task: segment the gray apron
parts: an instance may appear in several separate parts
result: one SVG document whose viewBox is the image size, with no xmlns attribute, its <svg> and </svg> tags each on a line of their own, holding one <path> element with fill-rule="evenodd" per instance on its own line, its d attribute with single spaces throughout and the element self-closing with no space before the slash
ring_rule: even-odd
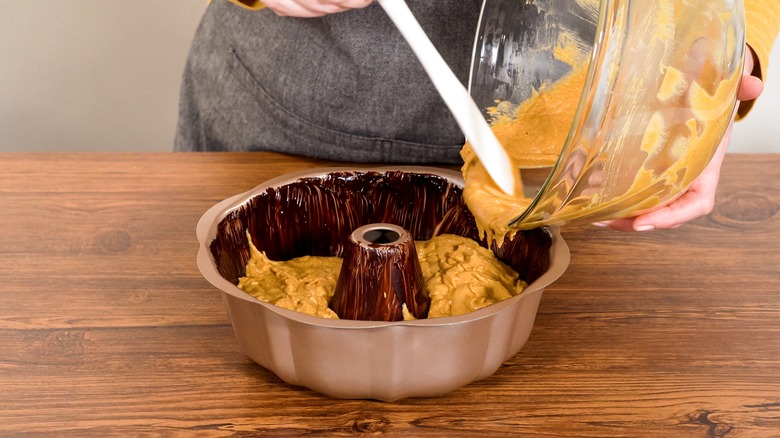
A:
<svg viewBox="0 0 780 438">
<path fill-rule="evenodd" d="M 176 151 L 275 151 L 319 158 L 360 162 L 427 163 L 460 163 L 459 151 L 464 141 L 463 135 L 407 44 L 378 5 L 313 19 L 279 17 L 270 11 L 249 11 L 222 0 L 215 0 L 208 7 L 193 41 L 182 82 L 179 119 L 175 145 Z M 467 80 L 481 0 L 409 0 L 410 7 L 444 58 L 464 84 Z"/>
</svg>

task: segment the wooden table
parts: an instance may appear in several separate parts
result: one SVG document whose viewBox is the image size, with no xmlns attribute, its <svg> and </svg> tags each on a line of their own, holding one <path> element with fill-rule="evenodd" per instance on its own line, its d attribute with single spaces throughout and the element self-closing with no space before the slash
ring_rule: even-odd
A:
<svg viewBox="0 0 780 438">
<path fill-rule="evenodd" d="M 569 228 L 563 233 L 573 253 L 568 273 L 545 291 L 533 333 L 523 350 L 491 377 L 439 398 L 405 400 L 395 403 L 331 399 L 305 389 L 289 386 L 245 357 L 238 348 L 218 291 L 203 280 L 196 267 L 195 225 L 202 213 L 219 200 L 246 190 L 271 177 L 289 171 L 332 164 L 268 154 L 11 154 L 0 155 L 0 436 L 21 433 L 85 436 L 177 434 L 220 437 L 239 433 L 278 435 L 498 436 L 503 435 L 589 437 L 780 436 L 780 155 L 728 155 L 715 212 L 673 231 L 624 233 L 593 227 Z"/>
</svg>

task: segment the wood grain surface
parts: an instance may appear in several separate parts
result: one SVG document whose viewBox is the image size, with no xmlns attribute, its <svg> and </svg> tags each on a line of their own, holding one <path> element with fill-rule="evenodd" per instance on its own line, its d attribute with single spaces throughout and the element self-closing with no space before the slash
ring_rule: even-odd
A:
<svg viewBox="0 0 780 438">
<path fill-rule="evenodd" d="M 244 356 L 237 345 L 219 293 L 200 276 L 196 266 L 195 224 L 214 203 L 285 172 L 334 164 L 265 153 L 239 154 L 0 154 L 0 435 L 113 436 L 220 436 L 243 435 L 294 436 L 370 436 L 763 437 L 780 437 L 780 155 L 728 155 L 714 213 L 675 230 L 644 233 L 624 233 L 593 227 L 565 227 L 564 234 L 573 254 L 567 274 L 545 290 L 535 326 L 527 345 L 491 377 L 439 398 L 401 400 L 395 403 L 331 399 L 303 388 L 289 386 Z"/>
</svg>

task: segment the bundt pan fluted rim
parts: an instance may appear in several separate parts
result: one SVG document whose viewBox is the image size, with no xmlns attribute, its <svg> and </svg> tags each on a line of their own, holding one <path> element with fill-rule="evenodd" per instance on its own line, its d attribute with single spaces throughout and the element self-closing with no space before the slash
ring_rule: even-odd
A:
<svg viewBox="0 0 780 438">
<path fill-rule="evenodd" d="M 210 246 L 217 235 L 220 222 L 255 197 L 272 188 L 282 187 L 304 178 L 316 178 L 335 173 L 370 172 L 399 172 L 438 176 L 459 187 L 464 184 L 459 172 L 440 168 L 417 166 L 369 167 L 364 166 L 310 169 L 286 174 L 269 180 L 248 191 L 226 199 L 212 207 L 201 218 L 196 229 L 199 245 L 197 264 L 204 278 L 221 291 L 236 337 L 245 354 L 289 384 L 306 387 L 336 398 L 395 400 L 405 398 L 443 395 L 471 382 L 489 377 L 507 360 L 518 353 L 529 337 L 544 288 L 562 275 L 569 264 L 569 251 L 557 228 L 544 229 L 551 240 L 548 268 L 519 295 L 465 315 L 395 322 L 326 319 L 289 310 L 257 300 L 219 274 Z"/>
</svg>

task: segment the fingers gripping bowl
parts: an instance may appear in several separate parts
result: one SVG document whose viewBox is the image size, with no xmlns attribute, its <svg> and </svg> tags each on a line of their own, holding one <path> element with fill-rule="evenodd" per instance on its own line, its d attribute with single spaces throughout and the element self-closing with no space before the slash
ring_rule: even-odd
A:
<svg viewBox="0 0 780 438">
<path fill-rule="evenodd" d="M 369 223 L 390 223 L 407 229 L 415 240 L 428 240 L 435 234 L 454 234 L 478 240 L 476 225 L 461 197 L 462 178 L 458 172 L 426 167 L 398 167 L 390 169 L 327 168 L 283 175 L 219 203 L 205 213 L 196 228 L 199 241 L 198 266 L 205 279 L 220 290 L 240 346 L 250 358 L 289 384 L 303 386 L 336 398 L 369 398 L 389 401 L 405 398 L 443 395 L 473 381 L 487 378 L 520 350 L 529 337 L 544 288 L 562 275 L 569 263 L 569 250 L 556 228 L 543 228 L 519 232 L 499 246 L 491 245 L 494 254 L 518 272 L 529 285 L 521 294 L 465 315 L 396 322 L 326 319 L 303 314 L 257 300 L 236 286 L 249 258 L 248 230 L 255 246 L 273 260 L 286 260 L 304 255 L 342 256 L 346 240 L 354 230 Z"/>
</svg>

